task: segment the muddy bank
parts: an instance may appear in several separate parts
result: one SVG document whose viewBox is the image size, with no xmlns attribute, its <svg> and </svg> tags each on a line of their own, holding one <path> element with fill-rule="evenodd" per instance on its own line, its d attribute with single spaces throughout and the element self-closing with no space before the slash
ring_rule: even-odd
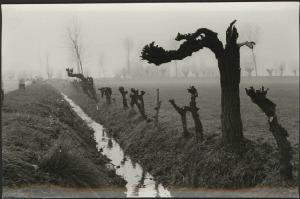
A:
<svg viewBox="0 0 300 199">
<path fill-rule="evenodd" d="M 239 157 L 225 150 L 220 144 L 220 131 L 213 134 L 207 134 L 205 138 L 211 137 L 197 149 L 194 136 L 183 138 L 180 130 L 174 129 L 172 123 L 166 122 L 162 119 L 158 129 L 154 126 L 153 122 L 145 122 L 140 116 L 136 110 L 123 110 L 121 98 L 116 89 L 113 90 L 115 101 L 109 106 L 105 105 L 105 100 L 100 98 L 99 110 L 96 109 L 96 105 L 94 101 L 89 99 L 81 92 L 74 89 L 70 83 L 62 82 L 63 83 L 55 82 L 55 87 L 61 90 L 65 93 L 91 117 L 106 127 L 128 155 L 154 176 L 155 180 L 171 188 L 182 187 L 232 188 L 253 187 L 257 185 L 286 186 L 291 186 L 295 188 L 297 181 L 287 185 L 281 182 L 279 175 L 278 155 L 275 149 L 267 143 L 254 142 L 249 140 L 246 142 L 247 150 L 243 157 Z M 297 168 L 295 165 L 294 170 L 295 179 L 297 179 Z"/>
<path fill-rule="evenodd" d="M 2 145 L 3 185 L 7 188 L 17 188 L 35 185 L 51 184 L 66 187 L 83 187 L 87 188 L 96 187 L 114 187 L 126 191 L 125 186 L 126 182 L 112 170 L 109 169 L 104 165 L 111 162 L 97 150 L 93 132 L 72 110 L 68 103 L 62 97 L 59 92 L 49 85 L 37 83 L 27 87 L 25 91 L 18 90 L 10 92 L 6 94 L 2 109 Z M 125 196 L 122 191 L 120 196 Z"/>
</svg>

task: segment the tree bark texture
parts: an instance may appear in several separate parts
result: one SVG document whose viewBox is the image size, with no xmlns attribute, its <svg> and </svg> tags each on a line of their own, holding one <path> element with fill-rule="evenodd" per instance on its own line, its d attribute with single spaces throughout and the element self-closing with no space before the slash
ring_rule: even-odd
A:
<svg viewBox="0 0 300 199">
<path fill-rule="evenodd" d="M 286 181 L 289 181 L 293 179 L 292 170 L 292 166 L 291 162 L 292 156 L 292 148 L 290 143 L 287 139 L 288 135 L 287 131 L 279 124 L 278 119 L 276 113 L 276 104 L 275 104 L 270 100 L 266 97 L 266 95 L 268 91 L 268 89 L 265 90 L 263 86 L 260 90 L 256 90 L 252 87 L 248 88 L 250 89 L 246 89 L 246 94 L 251 98 L 252 102 L 256 104 L 265 114 L 268 118 L 269 128 L 273 135 L 276 141 L 279 151 L 280 173 L 281 177 Z"/>
</svg>

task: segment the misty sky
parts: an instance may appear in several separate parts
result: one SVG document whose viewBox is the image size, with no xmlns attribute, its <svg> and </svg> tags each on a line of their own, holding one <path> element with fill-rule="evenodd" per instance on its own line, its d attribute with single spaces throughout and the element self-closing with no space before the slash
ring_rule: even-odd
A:
<svg viewBox="0 0 300 199">
<path fill-rule="evenodd" d="M 259 74 L 266 75 L 265 68 L 277 68 L 280 63 L 285 63 L 287 67 L 286 74 L 291 74 L 291 70 L 299 66 L 299 14 L 299 5 L 296 1 L 292 3 L 278 2 L 260 3 L 255 2 L 251 3 L 204 3 L 122 4 L 106 4 L 26 5 L 2 5 L 2 72 L 19 71 L 19 75 L 30 71 L 40 75 L 46 76 L 45 62 L 47 53 L 49 58 L 49 65 L 57 72 L 64 71 L 67 66 L 77 68 L 72 58 L 72 53 L 67 35 L 67 28 L 77 22 L 80 29 L 80 37 L 83 49 L 83 65 L 84 71 L 88 71 L 91 76 L 96 77 L 101 76 L 101 69 L 99 69 L 99 60 L 102 54 L 106 76 L 112 76 L 126 66 L 127 61 L 124 40 L 130 37 L 133 41 L 133 47 L 131 55 L 131 61 L 137 65 L 146 66 L 147 64 L 139 58 L 142 47 L 152 41 L 166 48 L 175 48 L 181 43 L 172 41 L 178 32 L 183 33 L 193 32 L 199 28 L 205 27 L 217 32 L 220 40 L 224 42 L 226 29 L 231 21 L 237 19 L 236 27 L 240 33 L 239 42 L 247 40 L 249 31 L 257 29 L 260 31 L 253 38 L 257 44 L 254 50 Z M 183 67 L 189 64 L 199 65 L 203 62 L 217 69 L 215 57 L 209 50 L 201 50 L 191 57 L 178 62 L 179 67 Z M 243 48 L 241 52 L 241 63 L 252 61 L 251 49 Z"/>
</svg>

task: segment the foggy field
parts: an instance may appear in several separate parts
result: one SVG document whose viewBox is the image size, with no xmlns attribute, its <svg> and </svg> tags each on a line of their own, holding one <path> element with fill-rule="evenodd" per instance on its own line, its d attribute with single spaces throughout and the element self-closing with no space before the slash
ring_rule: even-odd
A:
<svg viewBox="0 0 300 199">
<path fill-rule="evenodd" d="M 190 97 L 186 89 L 192 85 L 196 86 L 199 96 L 197 100 L 197 106 L 200 108 L 199 113 L 204 129 L 204 134 L 209 134 L 217 132 L 221 134 L 221 123 L 220 119 L 221 107 L 219 78 L 214 78 L 202 79 L 193 79 L 160 80 L 144 82 L 146 81 L 107 81 L 95 80 L 96 88 L 107 86 L 111 86 L 113 90 L 112 96 L 116 99 L 118 106 L 122 103 L 121 95 L 117 89 L 120 86 L 124 86 L 128 91 L 131 88 L 142 89 L 146 91 L 144 98 L 146 111 L 146 114 L 153 116 L 156 103 L 156 88 L 160 88 L 160 96 L 162 103 L 159 116 L 160 123 L 163 127 L 166 123 L 174 124 L 177 130 L 182 133 L 182 127 L 179 114 L 173 108 L 167 100 L 174 99 L 178 106 L 188 105 Z M 289 134 L 289 140 L 293 146 L 298 148 L 299 140 L 299 81 L 298 77 L 285 77 L 287 78 L 276 77 L 268 78 L 270 77 L 248 78 L 242 77 L 240 88 L 241 104 L 241 113 L 243 121 L 244 134 L 246 138 L 255 141 L 269 142 L 275 146 L 275 140 L 268 128 L 267 118 L 261 110 L 251 102 L 250 98 L 246 94 L 244 89 L 253 86 L 257 89 L 263 85 L 270 89 L 268 96 L 277 106 L 277 111 L 280 121 Z M 194 125 L 191 115 L 188 115 L 188 127 L 191 129 Z"/>
<path fill-rule="evenodd" d="M 24 196 L 43 197 L 80 195 L 85 196 L 108 197 L 112 194 L 129 197 L 220 197 L 298 197 L 299 133 L 299 2 L 197 3 L 165 3 L 106 4 L 14 5 L 3 5 L 3 42 L 1 96 L 3 152 L 3 183 L 5 187 L 6 197 Z"/>
<path fill-rule="evenodd" d="M 18 89 L 19 84 L 18 86 L 19 81 L 17 80 L 2 80 L 3 84 L 2 87 L 3 85 L 4 93 L 5 93 Z M 29 81 L 25 81 L 26 86 L 30 85 L 30 82 Z"/>
</svg>

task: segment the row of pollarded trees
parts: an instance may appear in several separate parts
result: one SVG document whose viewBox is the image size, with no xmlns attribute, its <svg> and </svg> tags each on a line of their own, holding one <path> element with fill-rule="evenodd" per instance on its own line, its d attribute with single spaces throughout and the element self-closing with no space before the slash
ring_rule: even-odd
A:
<svg viewBox="0 0 300 199">
<path fill-rule="evenodd" d="M 172 71 L 171 70 L 172 65 L 166 65 L 162 67 L 158 68 L 154 68 L 154 67 L 150 65 L 144 66 L 141 67 L 139 63 L 135 63 L 137 64 L 131 64 L 130 72 L 129 76 L 133 79 L 140 79 L 147 78 L 151 79 L 156 78 L 178 78 L 199 77 L 214 77 L 218 75 L 217 71 L 210 67 L 204 66 L 204 65 L 186 64 L 185 65 L 181 64 L 177 69 L 177 75 Z M 125 79 L 128 77 L 128 73 L 126 68 L 124 68 L 120 70 L 115 74 L 115 78 Z"/>
<path fill-rule="evenodd" d="M 183 34 L 178 33 L 175 40 L 182 42 L 178 49 L 174 50 L 166 50 L 156 45 L 152 42 L 144 47 L 141 57 L 145 60 L 156 65 L 160 65 L 174 60 L 181 60 L 204 48 L 208 48 L 214 53 L 218 63 L 218 68 L 220 73 L 221 95 L 221 116 L 222 138 L 223 145 L 224 145 L 236 152 L 242 154 L 245 150 L 245 146 L 240 108 L 240 99 L 239 88 L 241 75 L 240 60 L 240 49 L 242 46 L 246 46 L 253 50 L 255 43 L 251 41 L 247 41 L 240 43 L 236 43 L 239 35 L 235 26 L 236 19 L 227 27 L 226 36 L 226 43 L 224 47 L 223 43 L 218 39 L 218 34 L 207 28 L 200 28 L 193 33 Z M 256 104 L 265 112 L 269 119 L 270 130 L 272 131 L 279 147 L 281 164 L 281 174 L 287 179 L 292 179 L 292 172 L 290 160 L 291 147 L 286 138 L 288 133 L 279 125 L 275 111 L 275 105 L 272 103 L 265 97 L 267 92 L 262 89 L 261 91 L 255 91 L 252 87 L 246 92 Z"/>
<path fill-rule="evenodd" d="M 278 68 L 266 68 L 266 70 L 265 70 L 268 76 L 283 76 L 287 73 L 286 69 L 286 65 L 283 63 L 281 63 Z M 244 65 L 243 69 L 245 72 L 247 76 L 251 77 L 255 71 L 254 65 L 253 67 L 250 63 L 244 63 Z M 299 69 L 295 68 L 293 68 L 290 70 L 290 74 L 293 74 L 293 76 L 297 76 L 298 72 Z"/>
<path fill-rule="evenodd" d="M 289 181 L 293 179 L 292 172 L 292 166 L 291 162 L 292 156 L 292 150 L 290 142 L 287 140 L 288 134 L 286 130 L 280 125 L 276 111 L 276 105 L 270 100 L 266 97 L 268 90 L 263 87 L 259 90 L 255 90 L 252 86 L 249 89 L 245 89 L 247 94 L 250 98 L 265 114 L 268 118 L 269 128 L 273 135 L 276 141 L 279 151 L 280 173 L 284 180 Z M 193 86 L 187 89 L 187 90 L 190 95 L 190 101 L 188 105 L 181 106 L 181 107 L 177 105 L 174 99 L 170 99 L 169 101 L 181 118 L 183 130 L 182 136 L 186 138 L 192 134 L 188 131 L 187 120 L 187 112 L 191 113 L 192 118 L 194 122 L 194 128 L 195 132 L 196 144 L 204 141 L 210 139 L 210 137 L 205 137 L 204 131 L 200 117 L 198 111 L 200 110 L 197 106 L 196 100 L 198 96 L 198 90 Z M 144 100 L 145 91 L 131 88 L 129 98 L 130 96 L 130 103 L 131 113 L 135 114 L 134 108 L 137 108 L 142 118 L 148 122 L 152 122 L 153 120 L 146 113 L 145 107 Z M 111 104 L 111 100 L 112 90 L 110 87 L 102 87 L 100 89 L 102 97 L 106 96 L 106 102 L 109 106 Z M 154 116 L 154 123 L 158 128 L 159 112 L 162 102 L 159 98 L 159 91 L 157 88 L 157 102 L 156 107 L 153 107 L 156 111 Z M 128 90 L 127 92 L 123 86 L 119 87 L 120 94 L 121 92 L 123 109 L 125 110 L 129 109 L 127 98 Z"/>
</svg>

